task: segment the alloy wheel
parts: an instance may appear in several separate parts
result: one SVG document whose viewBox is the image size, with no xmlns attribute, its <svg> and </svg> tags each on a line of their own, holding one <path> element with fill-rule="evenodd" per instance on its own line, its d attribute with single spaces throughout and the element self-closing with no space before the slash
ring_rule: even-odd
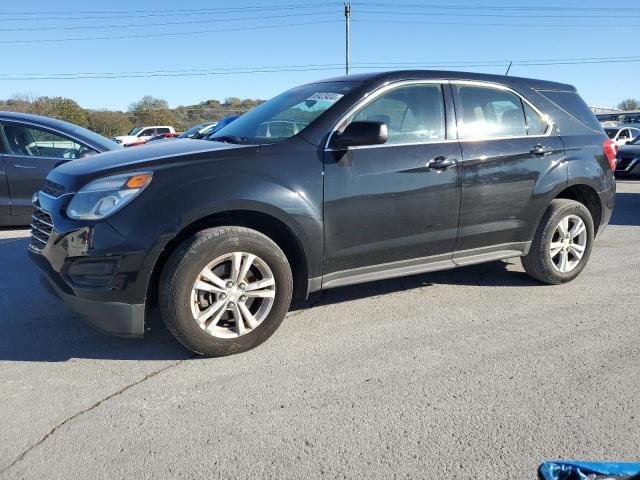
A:
<svg viewBox="0 0 640 480">
<path fill-rule="evenodd" d="M 576 268 L 580 262 L 585 252 L 588 239 L 586 226 L 583 220 L 579 217 L 575 215 L 567 215 L 560 220 L 553 233 L 549 248 L 549 254 L 553 265 L 555 269 L 562 273 L 566 273 L 570 272 Z"/>
<path fill-rule="evenodd" d="M 250 333 L 264 321 L 273 307 L 276 289 L 274 276 L 266 262 L 257 256 L 246 252 L 233 252 L 216 258 L 203 268 L 196 278 L 191 293 L 191 308 L 194 319 L 201 328 L 212 336 L 220 338 L 235 338 Z"/>
</svg>

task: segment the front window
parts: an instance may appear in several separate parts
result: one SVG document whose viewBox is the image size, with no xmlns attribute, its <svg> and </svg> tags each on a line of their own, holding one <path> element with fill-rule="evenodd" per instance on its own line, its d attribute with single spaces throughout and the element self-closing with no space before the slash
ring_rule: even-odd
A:
<svg viewBox="0 0 640 480">
<path fill-rule="evenodd" d="M 262 104 L 253 110 L 241 116 L 209 138 L 211 140 L 237 141 L 239 143 L 272 143 L 288 139 L 298 134 L 335 104 L 345 95 L 353 90 L 360 83 L 348 81 L 344 82 L 326 82 L 300 86 L 283 93 Z"/>
<path fill-rule="evenodd" d="M 441 84 L 419 84 L 399 87 L 383 94 L 369 103 L 354 115 L 350 121 L 375 121 L 385 123 L 388 129 L 388 144 L 418 143 L 440 141 L 445 139 L 445 119 L 442 89 Z"/>
<path fill-rule="evenodd" d="M 2 127 L 2 131 L 7 147 L 7 153 L 13 155 L 51 158 L 70 159 L 76 159 L 96 153 L 96 152 L 62 135 L 38 128 L 7 124 Z"/>
</svg>

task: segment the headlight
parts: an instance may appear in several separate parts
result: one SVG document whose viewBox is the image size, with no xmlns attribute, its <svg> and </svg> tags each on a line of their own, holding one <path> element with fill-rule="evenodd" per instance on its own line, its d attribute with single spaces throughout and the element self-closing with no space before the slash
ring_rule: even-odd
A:
<svg viewBox="0 0 640 480">
<path fill-rule="evenodd" d="M 87 184 L 76 193 L 67 208 L 67 216 L 72 219 L 87 220 L 102 219 L 122 208 L 146 188 L 152 179 L 152 172 L 139 172 L 111 176 L 98 179 Z"/>
</svg>

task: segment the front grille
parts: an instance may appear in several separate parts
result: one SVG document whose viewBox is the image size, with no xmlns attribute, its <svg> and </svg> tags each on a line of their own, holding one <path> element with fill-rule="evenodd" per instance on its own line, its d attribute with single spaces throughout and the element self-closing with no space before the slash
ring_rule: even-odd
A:
<svg viewBox="0 0 640 480">
<path fill-rule="evenodd" d="M 53 230 L 53 222 L 51 216 L 44 210 L 34 205 L 34 212 L 32 216 L 31 231 L 31 241 L 29 247 L 34 251 L 41 253 L 47 244 Z"/>
<path fill-rule="evenodd" d="M 46 194 L 52 197 L 57 198 L 64 194 L 65 190 L 64 186 L 46 179 L 44 186 L 41 191 Z"/>
<path fill-rule="evenodd" d="M 640 161 L 640 156 L 635 156 L 633 157 L 623 157 L 619 158 L 616 167 L 616 171 L 624 172 L 627 171 Z"/>
</svg>

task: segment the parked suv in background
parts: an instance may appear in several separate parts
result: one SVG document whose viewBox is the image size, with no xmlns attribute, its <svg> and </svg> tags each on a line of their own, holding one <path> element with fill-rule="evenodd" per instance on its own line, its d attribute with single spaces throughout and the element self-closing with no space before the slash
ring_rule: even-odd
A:
<svg viewBox="0 0 640 480">
<path fill-rule="evenodd" d="M 121 145 L 126 146 L 131 143 L 138 142 L 144 142 L 155 135 L 175 133 L 174 127 L 170 126 L 150 126 L 146 127 L 136 127 L 126 135 L 113 137 L 113 141 Z"/>
<path fill-rule="evenodd" d="M 41 192 L 34 202 L 39 213 L 32 228 L 48 232 L 45 239 L 34 233 L 29 249 L 32 259 L 39 265 L 53 292 L 98 328 L 118 335 L 141 336 L 148 309 L 156 303 L 169 330 L 188 348 L 201 354 L 216 356 L 240 352 L 255 347 L 272 335 L 284 318 L 293 295 L 301 297 L 318 290 L 520 256 L 527 274 L 544 283 L 557 284 L 573 280 L 587 264 L 596 234 L 608 223 L 615 200 L 615 146 L 572 86 L 538 80 L 458 72 L 404 71 L 341 77 L 293 88 L 238 118 L 207 141 L 182 139 L 102 155 L 93 162 L 74 162 L 52 171 L 47 181 L 63 186 L 64 193 Z"/>
</svg>

